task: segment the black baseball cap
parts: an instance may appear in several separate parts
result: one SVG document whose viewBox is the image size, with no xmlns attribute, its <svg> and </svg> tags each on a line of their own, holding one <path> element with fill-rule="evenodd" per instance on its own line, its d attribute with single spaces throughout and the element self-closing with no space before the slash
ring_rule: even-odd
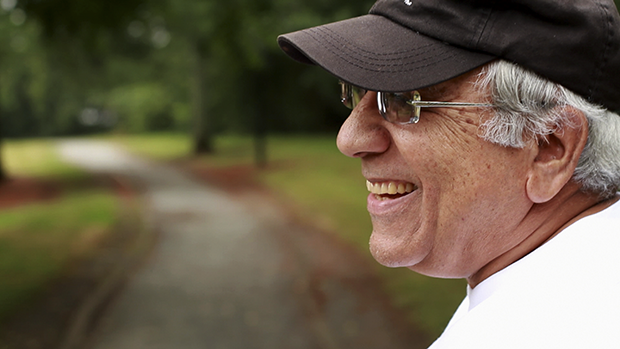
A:
<svg viewBox="0 0 620 349">
<path fill-rule="evenodd" d="M 620 17 L 613 0 L 378 0 L 366 15 L 278 36 L 279 46 L 291 57 L 301 62 L 319 65 L 340 79 L 369 90 L 394 92 L 418 89 L 446 81 L 499 58 L 515 63 L 565 87 L 593 102 L 612 110 L 620 110 Z"/>
</svg>

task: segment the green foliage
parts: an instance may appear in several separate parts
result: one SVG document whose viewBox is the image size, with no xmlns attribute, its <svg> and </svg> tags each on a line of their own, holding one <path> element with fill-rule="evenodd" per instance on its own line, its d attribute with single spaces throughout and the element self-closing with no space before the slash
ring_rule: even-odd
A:
<svg viewBox="0 0 620 349">
<path fill-rule="evenodd" d="M 67 0 L 19 0 L 16 5 L 37 21 L 41 26 L 46 39 L 54 46 L 67 47 L 66 44 L 79 46 L 92 59 L 96 61 L 98 55 L 107 54 L 109 50 L 124 46 L 117 43 L 127 40 L 125 33 L 128 24 L 140 16 L 140 12 L 151 6 L 157 6 L 157 0 L 117 0 L 95 1 Z M 110 41 L 114 41 L 117 45 L 110 45 Z"/>
<path fill-rule="evenodd" d="M 106 109 L 112 110 L 118 114 L 119 122 L 119 128 L 124 131 L 134 132 L 162 130 L 171 128 L 174 122 L 172 114 L 172 99 L 166 90 L 165 87 L 159 84 L 152 83 L 150 84 L 137 84 L 122 86 L 112 89 L 107 96 L 105 105 Z"/>
<path fill-rule="evenodd" d="M 319 131 L 332 130 L 341 124 L 343 114 L 337 99 L 337 88 L 335 79 L 317 68 L 310 69 L 292 61 L 281 52 L 276 43 L 277 34 L 365 13 L 371 5 L 372 1 L 344 1 L 335 3 L 324 1 L 276 1 L 272 0 L 252 1 L 237 0 L 218 4 L 217 10 L 204 7 L 201 17 L 214 19 L 209 28 L 202 29 L 203 37 L 195 38 L 203 52 L 203 58 L 211 68 L 205 74 L 204 79 L 210 85 L 217 81 L 217 88 L 209 88 L 207 102 L 210 115 L 217 119 L 215 128 L 223 130 L 251 131 L 257 122 L 267 124 L 267 129 L 279 132 L 298 131 Z M 175 28 L 171 23 L 171 29 L 174 33 Z M 184 2 L 176 1 L 179 6 Z"/>
<path fill-rule="evenodd" d="M 0 12 L 0 105 L 1 135 L 13 137 L 78 134 L 105 130 L 115 126 L 104 121 L 91 125 L 83 123 L 82 114 L 94 110 L 103 115 L 116 114 L 119 122 L 115 127 L 126 132 L 140 132 L 157 129 L 206 131 L 213 132 L 251 132 L 259 126 L 278 132 L 334 130 L 341 123 L 344 112 L 338 102 L 336 81 L 318 68 L 310 69 L 294 62 L 280 52 L 275 39 L 281 33 L 365 13 L 373 1 L 318 1 L 306 2 L 299 0 L 233 0 L 225 2 L 194 0 L 64 1 L 17 0 L 15 7 L 5 6 Z M 198 128 L 198 119 L 207 120 Z"/>
<path fill-rule="evenodd" d="M 364 14 L 371 7 L 373 0 L 312 1 L 292 0 L 114 0 L 110 1 L 54 0 L 16 0 L 17 7 L 10 8 L 8 0 L 0 11 L 0 109 L 1 135 L 14 137 L 75 134 L 106 130 L 113 126 L 101 123 L 91 127 L 80 123 L 80 116 L 87 107 L 105 113 L 109 107 L 117 111 L 120 122 L 117 127 L 125 131 L 138 132 L 151 129 L 190 130 L 196 134 L 211 132 L 255 132 L 260 128 L 276 132 L 331 131 L 339 127 L 346 113 L 338 103 L 336 79 L 316 67 L 309 67 L 294 62 L 279 50 L 275 39 L 279 34 Z"/>
<path fill-rule="evenodd" d="M 37 45 L 36 38 L 39 32 L 38 27 L 21 21 L 16 21 L 11 14 L 0 10 L 0 125 L 2 125 L 2 134 L 10 136 L 17 136 L 27 134 L 33 126 L 37 128 L 41 127 L 42 113 L 44 108 L 42 104 L 32 104 L 31 100 L 42 100 L 47 76 L 44 62 L 40 56 L 43 52 Z"/>
</svg>

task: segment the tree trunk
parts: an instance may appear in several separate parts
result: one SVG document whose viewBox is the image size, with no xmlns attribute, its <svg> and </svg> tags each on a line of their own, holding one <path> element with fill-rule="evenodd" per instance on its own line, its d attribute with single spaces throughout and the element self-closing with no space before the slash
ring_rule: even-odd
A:
<svg viewBox="0 0 620 349">
<path fill-rule="evenodd" d="M 192 107 L 194 128 L 193 132 L 194 140 L 194 155 L 214 153 L 212 136 L 209 117 L 205 107 L 205 86 L 204 65 L 205 57 L 199 43 L 194 43 L 194 67 L 192 77 Z"/>
<path fill-rule="evenodd" d="M 253 126 L 254 154 L 255 164 L 258 168 L 262 169 L 267 166 L 267 124 L 266 115 L 260 107 L 262 105 L 261 101 L 264 93 L 264 89 L 261 89 L 259 85 L 262 80 L 260 74 L 258 74 L 249 81 L 253 81 L 250 84 L 253 88 L 254 93 L 251 94 L 251 99 L 254 105 L 253 112 Z"/>
<path fill-rule="evenodd" d="M 255 112 L 254 142 L 255 165 L 259 168 L 265 168 L 267 164 L 267 149 L 266 129 L 265 120 L 261 119 L 261 116 L 259 112 Z"/>
</svg>

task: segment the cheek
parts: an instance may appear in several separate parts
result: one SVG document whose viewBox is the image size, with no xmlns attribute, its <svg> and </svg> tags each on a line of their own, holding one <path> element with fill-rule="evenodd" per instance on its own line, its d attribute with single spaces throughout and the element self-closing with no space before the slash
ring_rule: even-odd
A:
<svg viewBox="0 0 620 349">
<path fill-rule="evenodd" d="M 414 133 L 408 134 L 404 132 L 395 137 L 395 142 L 403 158 L 413 174 L 420 179 L 422 185 L 427 185 L 436 182 L 442 182 L 442 184 L 456 184 L 455 181 L 464 181 L 479 167 L 474 162 L 484 160 L 484 151 L 482 141 L 476 134 L 477 128 L 470 125 L 470 129 L 457 124 L 444 122 L 431 127 L 429 121 L 424 124 L 415 126 L 422 126 Z M 427 118 L 432 116 L 438 118 L 438 116 L 428 112 Z"/>
<path fill-rule="evenodd" d="M 524 166 L 517 166 L 519 163 L 518 158 L 509 155 L 495 156 L 489 151 L 469 154 L 472 156 L 463 156 L 459 161 L 447 163 L 447 167 L 443 168 L 444 174 L 439 174 L 435 176 L 441 180 L 439 192 L 440 209 L 443 220 L 454 220 L 457 224 L 476 223 L 483 223 L 508 214 L 514 208 L 527 201 L 525 188 L 527 173 Z"/>
<path fill-rule="evenodd" d="M 416 200 L 404 211 L 389 220 L 373 216 L 373 234 L 371 238 L 371 251 L 376 260 L 387 266 L 416 266 L 414 270 L 430 275 L 464 276 L 478 266 L 487 257 L 487 252 L 502 249 L 502 234 L 519 221 L 515 218 L 527 211 L 525 196 L 525 169 L 519 152 L 486 143 L 474 135 L 454 132 L 448 137 L 444 134 L 436 136 L 422 129 L 423 133 L 403 134 L 393 138 L 409 174 L 419 187 Z"/>
<path fill-rule="evenodd" d="M 513 244 L 513 238 L 509 234 L 520 222 L 531 206 L 527 198 L 525 188 L 527 169 L 521 152 L 482 144 L 477 147 L 467 147 L 456 153 L 446 156 L 448 149 L 439 147 L 420 164 L 423 169 L 420 175 L 423 189 L 426 217 L 435 214 L 436 224 L 432 250 L 423 265 L 432 264 L 430 269 L 442 267 L 447 275 L 465 275 L 486 262 L 489 257 Z M 428 274 L 431 270 L 423 270 Z"/>
<path fill-rule="evenodd" d="M 373 232 L 370 239 L 370 250 L 373 256 L 379 263 L 391 267 L 413 266 L 424 260 L 434 248 L 438 232 L 438 223 L 442 223 L 439 217 L 442 205 L 441 198 L 445 190 L 444 185 L 452 189 L 455 179 L 450 169 L 454 168 L 450 161 L 451 156 L 441 149 L 437 149 L 438 153 L 426 143 L 428 139 L 415 139 L 411 136 L 399 138 L 399 152 L 408 176 L 418 186 L 418 190 L 414 193 L 405 207 L 397 213 L 384 216 L 371 216 L 373 227 Z"/>
<path fill-rule="evenodd" d="M 512 246 L 519 237 L 512 234 L 532 206 L 525 195 L 524 170 L 517 168 L 512 168 L 498 162 L 490 163 L 471 161 L 483 170 L 463 172 L 461 177 L 455 179 L 453 186 L 444 185 L 437 207 L 439 213 L 436 243 L 432 256 L 445 260 L 450 260 L 455 267 L 461 266 L 465 269 L 458 272 L 464 274 L 476 270 L 495 256 Z"/>
</svg>

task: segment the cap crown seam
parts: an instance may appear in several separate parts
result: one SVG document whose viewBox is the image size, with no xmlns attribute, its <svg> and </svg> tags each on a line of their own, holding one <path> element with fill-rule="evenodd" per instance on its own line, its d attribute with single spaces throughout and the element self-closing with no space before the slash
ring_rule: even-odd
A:
<svg viewBox="0 0 620 349">
<path fill-rule="evenodd" d="M 481 27 L 475 35 L 473 35 L 470 44 L 472 48 L 478 49 L 479 46 L 486 29 L 491 17 L 493 13 L 493 9 L 489 9 L 485 11 L 485 9 L 481 9 L 481 12 L 486 12 L 486 16 L 480 21 L 483 22 L 480 27 Z"/>
<path fill-rule="evenodd" d="M 330 47 L 323 45 L 321 45 L 344 61 L 357 67 L 364 70 L 378 72 L 386 73 L 401 72 L 408 72 L 413 71 L 420 70 L 425 68 L 442 62 L 451 58 L 455 56 L 454 54 L 445 57 L 441 60 L 432 60 L 432 64 L 427 64 L 419 67 L 406 69 L 390 69 L 392 70 L 381 69 L 379 68 L 386 67 L 396 67 L 401 66 L 406 64 L 405 62 L 401 65 L 383 65 L 365 61 L 359 60 L 361 62 L 365 63 L 369 65 L 373 65 L 378 67 L 377 69 L 373 69 L 361 65 L 346 58 L 349 58 L 342 54 L 338 48 L 334 45 L 330 43 Z M 312 35 L 310 35 L 312 39 L 321 44 L 322 42 Z M 425 59 L 425 61 L 429 61 L 429 59 Z M 321 36 L 319 32 L 318 35 Z"/>
<path fill-rule="evenodd" d="M 387 53 L 376 53 L 362 48 L 356 45 L 352 42 L 344 38 L 328 28 L 312 28 L 317 32 L 322 31 L 327 36 L 334 42 L 337 42 L 342 44 L 346 44 L 359 50 L 359 55 L 372 59 L 373 55 L 378 57 L 382 56 L 386 56 L 403 55 L 398 58 L 392 58 L 393 60 L 418 56 L 429 51 L 420 52 L 420 48 L 425 48 L 434 46 L 436 45 L 428 44 L 421 47 L 417 47 L 413 49 L 407 50 L 398 51 Z M 413 53 L 417 53 L 412 55 L 408 55 L 409 53 Z M 367 54 L 363 55 L 362 53 Z"/>
</svg>

